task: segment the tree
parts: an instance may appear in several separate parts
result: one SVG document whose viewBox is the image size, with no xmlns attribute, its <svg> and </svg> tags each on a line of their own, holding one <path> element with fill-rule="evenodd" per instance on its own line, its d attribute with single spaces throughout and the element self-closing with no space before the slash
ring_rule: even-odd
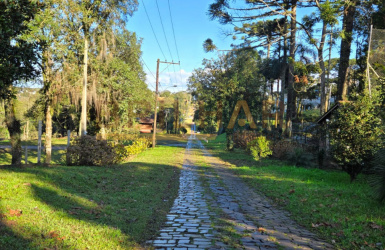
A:
<svg viewBox="0 0 385 250">
<path fill-rule="evenodd" d="M 327 110 L 327 106 L 326 81 L 326 71 L 323 53 L 326 42 L 326 37 L 328 33 L 327 28 L 333 26 L 338 23 L 337 14 L 340 6 L 338 1 L 334 3 L 327 0 L 327 1 L 321 4 L 319 0 L 315 0 L 319 13 L 313 13 L 309 16 L 305 16 L 303 19 L 303 24 L 301 25 L 308 37 L 308 42 L 316 47 L 318 58 L 318 64 L 321 70 L 320 75 L 320 115 L 324 114 Z M 322 30 L 320 39 L 315 39 L 315 26 L 317 22 L 322 22 Z"/>
<path fill-rule="evenodd" d="M 39 100 L 43 105 L 45 117 L 45 152 L 46 154 L 45 163 L 49 164 L 51 160 L 52 144 L 52 133 L 53 129 L 52 122 L 52 115 L 54 111 L 53 107 L 55 98 L 57 99 L 60 91 L 61 74 L 62 64 L 66 53 L 67 47 L 62 39 L 63 33 L 62 28 L 63 24 L 59 7 L 59 1 L 55 0 L 51 0 L 47 1 L 44 1 L 44 9 L 29 24 L 30 31 L 26 35 L 30 40 L 41 41 L 44 45 L 41 51 L 41 60 L 40 69 L 42 73 L 43 81 L 43 86 L 41 90 L 41 100 Z"/>
<path fill-rule="evenodd" d="M 349 1 L 344 1 L 343 20 L 341 37 L 340 58 L 338 76 L 338 81 L 337 85 L 338 89 L 338 93 L 337 100 L 347 100 L 348 82 L 348 75 L 349 61 L 351 50 L 351 46 L 353 39 L 354 20 L 357 4 L 360 2 L 357 0 L 347 0 Z"/>
<path fill-rule="evenodd" d="M 69 0 L 63 3 L 64 5 L 62 9 L 71 32 L 78 32 L 74 35 L 83 41 L 83 81 L 81 103 L 80 134 L 85 136 L 87 129 L 87 100 L 88 74 L 88 65 L 89 43 L 94 34 L 105 32 L 105 27 L 109 27 L 113 29 L 123 28 L 128 16 L 132 15 L 136 8 L 138 3 L 137 0 L 87 0 L 85 1 Z"/>
<path fill-rule="evenodd" d="M 336 118 L 332 120 L 330 128 L 331 134 L 331 152 L 333 157 L 346 173 L 347 172 L 350 176 L 352 182 L 362 170 L 368 166 L 375 153 L 384 146 L 384 124 L 379 115 L 381 111 L 381 106 L 382 98 L 379 92 L 373 92 L 371 98 L 367 92 L 359 97 L 357 101 L 353 102 L 343 102 L 338 110 Z"/>
<path fill-rule="evenodd" d="M 282 16 L 285 18 L 290 18 L 289 59 L 288 57 L 289 68 L 289 72 L 287 80 L 287 92 L 288 94 L 286 120 L 286 126 L 291 132 L 291 122 L 296 116 L 296 110 L 294 84 L 294 66 L 296 50 L 297 16 L 297 7 L 308 7 L 313 6 L 313 2 L 301 2 L 297 0 L 286 1 L 282 0 L 270 0 L 266 1 L 262 0 L 250 1 L 245 1 L 245 6 L 232 5 L 229 0 L 217 0 L 216 2 L 210 5 L 209 13 L 212 18 L 217 18 L 222 24 L 231 23 L 235 25 L 257 19 L 275 16 Z"/>
<path fill-rule="evenodd" d="M 252 49 L 239 49 L 227 53 L 217 60 L 204 60 L 203 64 L 204 68 L 195 69 L 189 80 L 189 88 L 195 100 L 201 103 L 200 108 L 200 117 L 196 117 L 203 122 L 199 130 L 213 133 L 212 128 L 227 127 L 236 104 L 240 100 L 246 100 L 254 119 L 259 118 L 262 111 L 263 92 L 261 90 L 265 84 L 265 80 L 259 71 L 261 61 L 257 51 Z M 228 129 L 227 132 L 230 137 L 234 129 Z M 241 115 L 245 116 L 242 111 Z"/>
<path fill-rule="evenodd" d="M 0 1 L 0 28 L 1 32 L 0 47 L 0 99 L 4 99 L 4 104 L 6 123 L 11 138 L 12 154 L 12 164 L 21 164 L 21 142 L 20 135 L 21 133 L 20 122 L 16 117 L 14 108 L 15 89 L 12 87 L 21 80 L 27 81 L 36 77 L 39 73 L 36 66 L 39 60 L 37 51 L 40 49 L 40 44 L 36 41 L 29 41 L 22 37 L 29 29 L 28 24 L 41 9 L 43 5 L 36 2 L 25 0 Z"/>
</svg>

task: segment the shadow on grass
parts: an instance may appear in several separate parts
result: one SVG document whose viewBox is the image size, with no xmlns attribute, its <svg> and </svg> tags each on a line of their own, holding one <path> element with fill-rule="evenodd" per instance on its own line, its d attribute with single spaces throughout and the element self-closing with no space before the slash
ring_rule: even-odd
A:
<svg viewBox="0 0 385 250">
<path fill-rule="evenodd" d="M 35 228 L 20 228 L 17 221 L 13 218 L 14 216 L 9 214 L 0 214 L 0 249 L 36 249 L 42 246 L 34 240 L 41 238 L 46 240 L 45 249 L 70 249 L 70 246 L 60 239 L 55 236 L 51 234 L 45 234 Z M 25 231 L 28 231 L 28 237 L 24 236 Z"/>
<path fill-rule="evenodd" d="M 278 160 L 268 159 L 256 161 L 249 155 L 243 151 L 237 149 L 232 152 L 225 151 L 225 142 L 214 142 L 208 143 L 207 148 L 211 149 L 212 155 L 224 161 L 226 165 L 232 165 L 232 171 L 245 181 L 252 189 L 267 196 L 272 201 L 290 211 L 298 223 L 336 243 L 337 248 L 350 249 L 355 249 L 359 246 L 374 246 L 378 243 L 383 243 L 383 234 L 382 229 L 385 225 L 384 206 L 370 196 L 371 190 L 366 181 L 367 175 L 359 175 L 357 180 L 351 184 L 348 174 L 340 171 L 311 168 L 296 167 Z"/>
<path fill-rule="evenodd" d="M 31 241 L 14 232 L 14 227 L 16 226 L 16 222 L 14 221 L 8 220 L 4 218 L 0 218 L 0 246 L 9 245 L 17 245 L 19 249 L 27 249 L 31 242 Z"/>
<path fill-rule="evenodd" d="M 118 243 L 124 248 L 128 248 L 142 244 L 147 240 L 152 239 L 163 224 L 176 196 L 179 183 L 179 171 L 177 167 L 170 165 L 145 163 L 141 162 L 130 162 L 132 163 L 110 167 L 59 167 L 49 168 L 45 167 L 29 168 L 6 168 L 7 171 L 35 176 L 35 181 L 31 181 L 31 199 L 39 201 L 49 206 L 51 211 L 65 212 L 64 224 L 67 217 L 111 228 L 108 232 L 115 234 L 114 229 L 119 229 L 125 236 L 126 241 Z M 12 228 L 5 225 L 1 229 L 12 232 Z M 11 237 L 20 238 L 20 242 L 24 240 L 21 235 L 15 235 Z M 113 235 L 106 235 L 102 238 L 108 239 L 113 238 Z"/>
</svg>

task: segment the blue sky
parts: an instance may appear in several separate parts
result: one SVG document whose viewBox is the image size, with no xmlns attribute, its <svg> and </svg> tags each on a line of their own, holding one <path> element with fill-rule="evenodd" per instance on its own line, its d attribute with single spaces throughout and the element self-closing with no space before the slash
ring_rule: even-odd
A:
<svg viewBox="0 0 385 250">
<path fill-rule="evenodd" d="M 193 70 L 201 66 L 203 58 L 207 58 L 216 57 L 216 53 L 204 53 L 202 43 L 208 38 L 212 38 L 219 49 L 231 49 L 232 38 L 223 35 L 223 31 L 227 29 L 230 30 L 231 26 L 226 27 L 220 24 L 216 21 L 211 21 L 207 15 L 209 4 L 213 1 L 201 0 L 187 1 L 183 0 L 158 0 L 159 10 L 170 49 L 174 62 L 178 62 L 177 52 L 174 40 L 168 3 L 169 1 L 173 20 L 175 35 L 180 61 L 180 65 L 170 66 L 166 70 L 167 64 L 160 64 L 160 71 L 164 71 L 160 76 L 161 90 L 167 89 L 172 91 L 186 89 L 186 80 Z M 158 58 L 162 61 L 172 61 L 163 31 L 156 3 L 156 0 L 139 0 L 139 6 L 133 17 L 129 21 L 127 27 L 130 31 L 137 33 L 137 36 L 142 38 L 142 57 L 145 63 L 151 70 L 154 75 L 156 71 L 156 61 Z M 146 66 L 144 66 L 147 76 L 147 81 L 151 89 L 154 89 L 155 79 Z M 161 52 L 146 15 L 145 8 L 146 8 L 160 46 L 166 57 L 165 59 Z M 178 88 L 170 87 L 174 84 L 178 85 Z M 143 6 L 144 1 L 145 9 Z"/>
<path fill-rule="evenodd" d="M 238 43 L 230 37 L 224 36 L 224 31 L 230 31 L 233 29 L 231 25 L 223 26 L 216 20 L 211 20 L 207 14 L 209 6 L 214 0 L 138 0 L 139 4 L 138 9 L 130 19 L 127 25 L 128 30 L 135 32 L 139 38 L 142 38 L 142 58 L 145 64 L 144 68 L 147 74 L 147 82 L 151 90 L 155 90 L 155 81 L 156 63 L 157 59 L 178 62 L 177 47 L 179 52 L 180 66 L 176 65 L 170 65 L 167 69 L 168 64 L 160 64 L 160 90 L 180 91 L 186 89 L 187 79 L 195 68 L 201 67 L 202 59 L 216 57 L 218 52 L 204 53 L 202 43 L 208 38 L 212 38 L 218 49 L 225 50 L 231 49 L 231 43 Z M 316 9 L 299 9 L 298 18 L 300 20 L 304 14 L 310 14 Z M 170 3 L 173 25 L 175 33 L 175 42 L 173 33 L 169 7 L 168 3 Z M 333 57 L 336 57 L 338 48 L 333 48 Z M 150 20 L 154 30 L 153 33 L 149 21 Z M 161 23 L 163 21 L 164 33 Z M 161 49 L 157 44 L 158 39 Z M 167 45 L 165 36 L 167 37 L 168 45 Z M 177 88 L 171 87 L 177 84 Z M 158 1 L 159 13 L 157 6 Z M 147 10 L 148 18 L 145 10 Z"/>
</svg>

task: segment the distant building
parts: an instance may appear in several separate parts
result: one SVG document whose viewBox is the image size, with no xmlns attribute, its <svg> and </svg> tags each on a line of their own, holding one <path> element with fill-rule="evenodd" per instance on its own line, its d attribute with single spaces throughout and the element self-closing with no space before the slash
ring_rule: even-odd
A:
<svg viewBox="0 0 385 250">
<path fill-rule="evenodd" d="M 154 119 L 150 118 L 140 118 L 138 121 L 140 125 L 140 133 L 152 133 L 154 121 Z"/>
</svg>

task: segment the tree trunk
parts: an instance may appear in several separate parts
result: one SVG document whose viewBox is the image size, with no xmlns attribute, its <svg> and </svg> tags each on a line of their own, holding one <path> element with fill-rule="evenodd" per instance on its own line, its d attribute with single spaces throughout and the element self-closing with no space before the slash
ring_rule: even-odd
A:
<svg viewBox="0 0 385 250">
<path fill-rule="evenodd" d="M 83 88 L 81 104 L 81 116 L 79 132 L 81 136 L 86 135 L 87 125 L 87 80 L 88 72 L 87 74 L 88 62 L 88 42 L 87 37 L 85 34 L 84 43 L 84 58 L 83 77 Z"/>
<path fill-rule="evenodd" d="M 15 114 L 14 99 L 10 97 L 4 100 L 5 120 L 10 135 L 11 145 L 11 151 L 12 159 L 11 164 L 14 165 L 21 165 L 22 152 L 21 143 L 21 124 L 19 120 L 15 117 Z"/>
<path fill-rule="evenodd" d="M 289 48 L 290 54 L 289 64 L 288 87 L 287 107 L 286 122 L 286 126 L 287 134 L 290 138 L 291 136 L 291 131 L 292 119 L 295 118 L 296 114 L 296 109 L 294 85 L 294 65 L 295 59 L 296 37 L 296 14 L 297 2 L 298 1 L 294 0 L 292 4 L 291 18 L 291 22 L 290 26 L 291 30 L 290 37 L 290 50 Z"/>
<path fill-rule="evenodd" d="M 356 9 L 357 0 L 353 1 L 350 1 L 345 5 L 343 15 L 343 29 L 345 36 L 341 41 L 340 58 L 339 68 L 338 75 L 338 84 L 337 82 L 338 91 L 337 100 L 343 100 L 343 101 L 347 100 L 347 95 L 348 83 L 347 76 L 348 74 L 349 60 L 351 49 L 351 45 L 353 37 L 352 36 L 354 25 L 354 17 Z"/>
<path fill-rule="evenodd" d="M 233 129 L 226 129 L 226 150 L 229 151 L 233 151 L 234 149 L 233 133 Z"/>
<path fill-rule="evenodd" d="M 326 38 L 327 26 L 327 24 L 324 20 L 323 24 L 321 38 L 320 44 L 318 48 L 318 55 L 319 65 L 321 69 L 320 79 L 321 77 L 320 90 L 321 99 L 320 110 L 320 115 L 322 115 L 327 111 L 326 92 L 326 79 L 325 74 L 326 76 L 325 64 L 323 54 L 324 46 Z"/>
<path fill-rule="evenodd" d="M 281 79 L 281 83 L 280 102 L 280 112 L 283 114 L 284 114 L 285 106 L 285 91 L 287 88 L 287 84 L 286 79 L 288 67 L 287 60 L 287 38 L 286 36 L 287 30 L 285 27 L 284 31 L 283 42 L 283 60 L 284 64 L 281 70 L 280 79 Z M 280 123 L 281 129 L 284 129 L 285 128 L 284 123 L 284 115 L 282 115 L 280 118 Z"/>
<path fill-rule="evenodd" d="M 47 102 L 46 112 L 45 117 L 46 115 L 46 127 L 45 134 L 46 132 L 45 141 L 45 147 L 46 157 L 45 162 L 46 164 L 50 164 L 51 160 L 52 144 L 52 122 L 51 107 L 51 103 L 49 102 Z"/>
</svg>

